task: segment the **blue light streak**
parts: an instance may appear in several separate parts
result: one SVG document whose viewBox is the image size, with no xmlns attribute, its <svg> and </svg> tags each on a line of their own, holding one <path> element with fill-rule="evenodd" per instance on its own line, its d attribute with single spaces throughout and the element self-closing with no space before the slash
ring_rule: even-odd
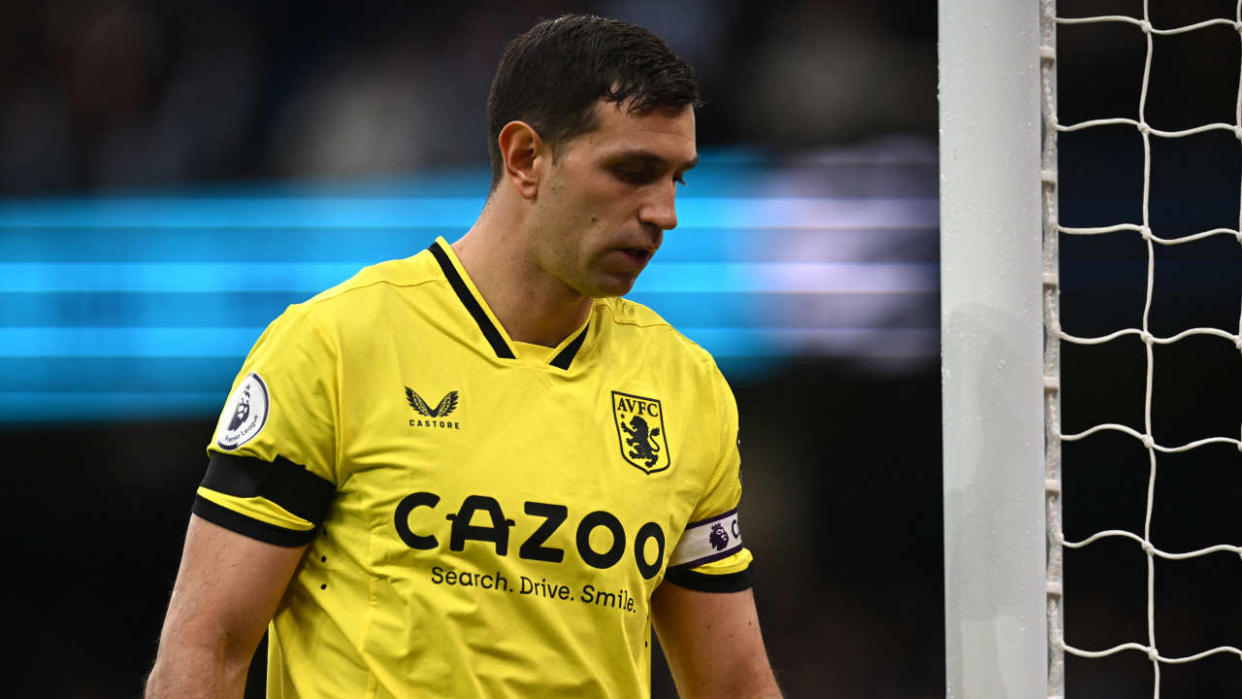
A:
<svg viewBox="0 0 1242 699">
<path fill-rule="evenodd" d="M 0 200 L 0 422 L 211 417 L 220 407 L 241 361 L 266 324 L 287 307 L 345 280 L 370 263 L 413 255 L 439 236 L 453 240 L 468 229 L 485 202 L 473 192 L 486 191 L 487 173 L 472 171 L 445 176 L 318 188 L 304 184 L 204 189 L 182 195 Z M 717 162 L 707 153 L 686 195 L 678 199 L 680 227 L 666 234 L 663 247 L 629 296 L 654 308 L 734 374 L 761 371 L 792 355 L 926 357 L 935 352 L 935 327 L 899 327 L 886 320 L 886 304 L 937 294 L 938 272 L 935 260 L 872 255 L 854 249 L 860 242 L 934 235 L 938 213 L 935 198 L 791 198 L 751 196 L 769 176 L 761 158 Z M 818 311 L 817 299 L 850 297 L 851 321 L 839 321 Z"/>
</svg>

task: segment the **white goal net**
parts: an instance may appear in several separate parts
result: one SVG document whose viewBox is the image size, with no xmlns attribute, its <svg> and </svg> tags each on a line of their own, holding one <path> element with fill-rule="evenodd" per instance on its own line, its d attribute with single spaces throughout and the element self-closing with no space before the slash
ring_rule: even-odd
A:
<svg viewBox="0 0 1242 699">
<path fill-rule="evenodd" d="M 1098 661 L 1134 653 L 1150 666 L 1152 697 L 1161 696 L 1162 672 L 1186 664 L 1242 660 L 1242 624 L 1222 646 L 1214 643 L 1187 650 L 1180 640 L 1172 650 L 1160 619 L 1162 580 L 1185 576 L 1157 574 L 1166 565 L 1188 565 L 1214 556 L 1222 560 L 1209 575 L 1227 577 L 1224 589 L 1242 590 L 1242 501 L 1216 520 L 1233 524 L 1206 535 L 1217 539 L 1183 547 L 1170 545 L 1171 537 L 1162 535 L 1181 515 L 1176 508 L 1195 508 L 1194 501 L 1157 508 L 1161 487 L 1184 454 L 1198 453 L 1242 471 L 1242 424 L 1234 424 L 1231 432 L 1184 438 L 1184 430 L 1173 434 L 1160 420 L 1175 399 L 1157 377 L 1179 371 L 1163 353 L 1207 346 L 1212 358 L 1178 360 L 1184 365 L 1204 367 L 1215 361 L 1242 361 L 1242 300 L 1238 297 L 1237 266 L 1218 264 L 1196 268 L 1224 274 L 1220 279 L 1193 278 L 1195 285 L 1217 288 L 1219 306 L 1237 310 L 1238 318 L 1214 327 L 1152 321 L 1152 306 L 1169 307 L 1160 294 L 1178 294 L 1177 283 L 1190 277 L 1184 270 L 1172 274 L 1160 266 L 1171 249 L 1236 242 L 1242 246 L 1242 191 L 1235 189 L 1230 201 L 1235 208 L 1233 225 L 1188 230 L 1152 213 L 1168 205 L 1153 188 L 1153 171 L 1163 165 L 1153 154 L 1175 140 L 1225 136 L 1242 140 L 1242 0 L 1225 16 L 1205 17 L 1183 24 L 1168 24 L 1151 14 L 1148 1 L 1132 3 L 1136 14 L 1083 14 L 1083 3 L 1064 3 L 1059 15 L 1055 0 L 1043 0 L 1040 39 L 1040 74 L 1043 133 L 1042 156 L 1045 480 L 1047 543 L 1047 588 L 1048 697 L 1103 696 L 1074 686 L 1075 673 L 1066 674 L 1066 659 Z M 1066 320 L 1068 309 L 1062 309 L 1062 285 L 1068 272 L 1058 251 L 1062 246 L 1085 238 L 1128 237 L 1146 277 L 1133 284 L 1145 293 L 1137 323 L 1097 333 L 1081 332 Z M 1058 170 L 1058 139 L 1099 129 L 1129 130 L 1142 171 L 1133 173 L 1137 190 L 1133 219 L 1084 223 L 1062 214 L 1061 187 L 1071 174 Z M 1095 629 L 1088 642 L 1066 601 L 1078 579 L 1066 562 L 1070 552 L 1111 545 L 1123 557 L 1122 544 L 1145 558 L 1145 634 L 1123 638 L 1121 627 L 1107 643 L 1108 630 Z M 1138 90 L 1130 113 L 1105 113 L 1064 124 L 1058 117 L 1058 30 L 1071 31 L 1099 31 L 1092 48 L 1098 53 L 1108 51 L 1110 37 L 1127 44 L 1142 58 L 1133 78 Z M 1205 119 L 1184 128 L 1150 120 L 1153 65 L 1162 60 L 1161 42 L 1187 38 L 1207 47 L 1197 37 L 1233 33 L 1231 52 L 1197 58 L 1197 65 L 1228 75 L 1234 85 L 1232 121 Z M 1117 411 L 1134 419 L 1062 425 L 1062 398 L 1099 389 L 1062 380 L 1063 351 L 1085 355 L 1132 342 L 1141 354 L 1142 407 Z M 1092 505 L 1063 483 L 1074 477 L 1070 469 L 1092 469 L 1093 463 L 1061 457 L 1071 443 L 1092 441 L 1129 451 L 1131 466 L 1120 478 L 1142 479 L 1141 516 L 1069 537 L 1062 522 L 1074 508 Z M 1242 595 L 1234 594 L 1230 600 L 1205 600 L 1198 613 L 1242 619 Z M 1242 696 L 1242 667 L 1222 675 L 1233 686 L 1214 685 L 1210 696 Z M 1197 485 L 1206 496 L 1217 486 L 1205 479 Z M 1232 384 L 1236 369 L 1218 375 Z M 1105 583 L 1119 588 L 1134 582 L 1116 580 Z M 1233 404 L 1242 404 L 1242 393 L 1233 393 Z M 1076 70 L 1091 70 L 1091 65 L 1075 65 Z M 1195 581 L 1178 583 L 1193 589 Z"/>
</svg>

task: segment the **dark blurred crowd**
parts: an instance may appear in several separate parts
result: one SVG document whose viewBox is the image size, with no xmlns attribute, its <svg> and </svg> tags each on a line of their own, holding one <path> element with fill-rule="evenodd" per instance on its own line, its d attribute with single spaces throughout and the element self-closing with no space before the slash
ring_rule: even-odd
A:
<svg viewBox="0 0 1242 699">
<path fill-rule="evenodd" d="M 483 164 L 486 160 L 484 107 L 491 76 L 504 43 L 539 19 L 571 11 L 586 11 L 636 22 L 654 30 L 698 69 L 708 106 L 699 124 L 701 145 L 744 144 L 804 150 L 876 134 L 914 131 L 930 135 L 935 130 L 935 4 L 889 0 L 871 3 L 728 0 L 553 2 L 545 0 L 437 3 L 392 0 L 306 1 L 181 0 L 153 1 L 17 0 L 0 11 L 0 192 L 8 195 L 150 187 L 154 185 L 292 177 L 351 177 L 400 173 L 420 168 Z"/>
</svg>

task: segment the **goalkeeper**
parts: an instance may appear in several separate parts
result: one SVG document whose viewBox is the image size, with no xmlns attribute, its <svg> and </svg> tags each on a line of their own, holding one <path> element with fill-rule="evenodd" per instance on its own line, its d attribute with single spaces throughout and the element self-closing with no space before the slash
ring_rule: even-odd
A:
<svg viewBox="0 0 1242 699">
<path fill-rule="evenodd" d="M 352 279 L 288 309 L 265 330 L 244 362 L 212 437 L 147 697 L 240 697 L 252 654 L 267 629 L 269 697 L 648 697 L 651 632 L 658 633 L 679 690 L 686 697 L 779 697 L 762 642 L 749 580 L 751 554 L 742 542 L 737 508 L 741 493 L 735 400 L 711 357 L 644 306 L 622 300 L 676 221 L 675 191 L 695 162 L 696 85 L 692 70 L 646 29 L 581 14 L 542 22 L 508 44 L 488 100 L 492 187 L 478 220 L 460 240 L 365 269 Z"/>
</svg>

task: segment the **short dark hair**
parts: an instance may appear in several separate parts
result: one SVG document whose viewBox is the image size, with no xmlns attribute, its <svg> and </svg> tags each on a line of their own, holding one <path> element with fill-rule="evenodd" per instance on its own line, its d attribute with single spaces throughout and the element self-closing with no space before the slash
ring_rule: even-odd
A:
<svg viewBox="0 0 1242 699">
<path fill-rule="evenodd" d="M 702 106 L 693 69 L 669 49 L 661 39 L 640 26 L 592 15 L 573 14 L 542 21 L 507 45 L 491 87 L 488 102 L 488 128 L 493 190 L 499 181 L 504 167 L 497 140 L 503 125 L 515 120 L 527 122 L 554 149 L 575 136 L 597 128 L 593 105 L 600 99 L 622 105 L 631 113 L 648 113 L 658 108 L 676 111 L 686 106 Z"/>
</svg>

